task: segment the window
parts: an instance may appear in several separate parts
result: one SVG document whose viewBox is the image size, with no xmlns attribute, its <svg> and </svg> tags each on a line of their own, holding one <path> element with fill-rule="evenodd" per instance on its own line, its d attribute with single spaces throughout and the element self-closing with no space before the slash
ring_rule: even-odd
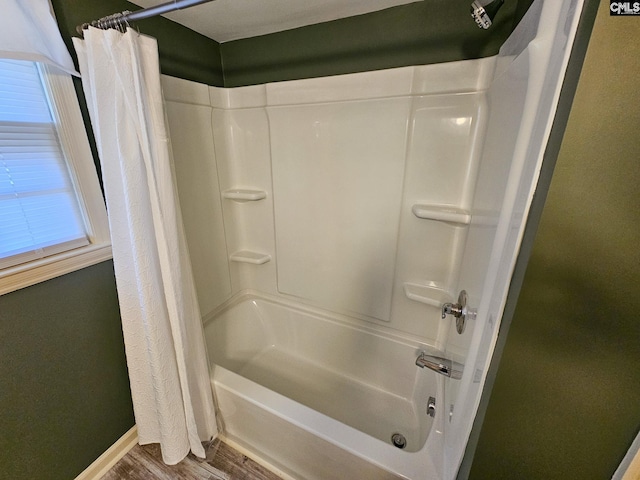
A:
<svg viewBox="0 0 640 480">
<path fill-rule="evenodd" d="M 111 258 L 105 208 L 71 79 L 68 75 L 36 63 L 11 60 L 0 60 L 0 294 L 66 273 Z"/>
</svg>

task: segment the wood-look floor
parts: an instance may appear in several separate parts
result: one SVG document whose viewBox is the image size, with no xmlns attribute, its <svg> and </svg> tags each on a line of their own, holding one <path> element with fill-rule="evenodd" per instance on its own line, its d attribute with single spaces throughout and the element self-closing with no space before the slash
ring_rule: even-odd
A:
<svg viewBox="0 0 640 480">
<path fill-rule="evenodd" d="M 204 443 L 206 454 L 206 459 L 200 459 L 191 454 L 177 465 L 171 466 L 164 464 L 158 444 L 142 446 L 136 445 L 104 476 L 102 480 L 118 480 L 122 479 L 133 480 L 280 480 L 278 476 L 217 439 L 212 442 Z"/>
</svg>

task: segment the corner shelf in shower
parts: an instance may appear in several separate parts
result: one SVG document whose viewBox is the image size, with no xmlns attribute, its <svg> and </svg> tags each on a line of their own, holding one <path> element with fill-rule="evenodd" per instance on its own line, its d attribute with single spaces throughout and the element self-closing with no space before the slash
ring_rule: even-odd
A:
<svg viewBox="0 0 640 480">
<path fill-rule="evenodd" d="M 233 253 L 229 258 L 232 261 L 242 263 L 247 263 L 255 265 L 261 265 L 266 263 L 271 260 L 271 256 L 267 254 L 256 252 L 244 250 Z"/>
<path fill-rule="evenodd" d="M 471 214 L 466 210 L 450 206 L 422 204 L 417 204 L 412 206 L 412 211 L 415 216 L 422 219 L 439 221 L 455 225 L 462 226 L 470 225 L 471 220 Z"/>
<path fill-rule="evenodd" d="M 440 285 L 434 282 L 428 284 L 406 283 L 403 285 L 406 297 L 412 300 L 439 308 L 445 303 L 452 301 L 453 297 L 447 290 Z"/>
<path fill-rule="evenodd" d="M 258 201 L 266 198 L 267 194 L 265 191 L 256 189 L 231 189 L 225 190 L 222 194 L 223 198 L 233 200 L 239 202 Z"/>
</svg>

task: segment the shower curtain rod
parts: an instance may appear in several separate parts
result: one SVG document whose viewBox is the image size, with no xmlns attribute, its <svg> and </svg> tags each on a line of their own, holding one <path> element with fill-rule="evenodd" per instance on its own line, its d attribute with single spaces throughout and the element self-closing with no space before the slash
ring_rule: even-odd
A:
<svg viewBox="0 0 640 480">
<path fill-rule="evenodd" d="M 77 26 L 76 30 L 81 36 L 83 30 L 91 26 L 102 29 L 119 28 L 126 26 L 131 22 L 156 16 L 173 11 L 187 8 L 201 4 L 210 2 L 215 0 L 175 0 L 166 3 L 132 12 L 130 11 L 125 11 L 106 16 L 94 21 Z"/>
</svg>

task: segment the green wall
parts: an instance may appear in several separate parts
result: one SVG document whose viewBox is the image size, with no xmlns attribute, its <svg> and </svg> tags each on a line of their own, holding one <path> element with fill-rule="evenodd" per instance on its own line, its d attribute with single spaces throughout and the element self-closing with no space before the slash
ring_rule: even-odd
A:
<svg viewBox="0 0 640 480">
<path fill-rule="evenodd" d="M 640 38 L 640 20 L 636 17 L 609 17 L 609 2 L 602 1 L 552 180 L 499 366 L 469 476 L 471 480 L 494 479 L 608 479 L 612 476 L 640 428 L 640 326 L 637 313 L 640 309 L 640 169 L 638 164 L 640 112 L 640 47 L 635 39 Z"/>
<path fill-rule="evenodd" d="M 28 479 L 71 479 L 82 471 L 134 424 L 114 277 L 111 262 L 104 262 L 98 265 L 17 291 L 0 297 L 0 478 L 13 480 Z"/>
<path fill-rule="evenodd" d="M 429 0 L 387 9 L 377 12 L 267 35 L 224 43 L 220 45 L 226 87 L 230 87 L 312 77 L 477 58 L 494 55 L 528 8 L 533 0 L 508 0 L 499 12 L 491 29 L 486 31 L 478 28 L 469 15 L 471 0 Z"/>
</svg>

